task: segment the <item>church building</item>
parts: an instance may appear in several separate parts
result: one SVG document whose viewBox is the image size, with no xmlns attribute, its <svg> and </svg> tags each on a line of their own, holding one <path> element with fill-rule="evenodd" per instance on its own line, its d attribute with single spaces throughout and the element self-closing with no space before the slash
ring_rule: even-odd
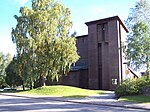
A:
<svg viewBox="0 0 150 112">
<path fill-rule="evenodd" d="M 87 25 L 88 29 L 88 35 L 84 35 L 76 37 L 77 39 L 77 47 L 80 58 L 75 64 L 72 68 L 70 72 L 67 76 L 63 76 L 61 82 L 61 84 L 79 87 L 83 88 L 94 89 L 113 90 L 115 89 L 117 85 L 121 83 L 124 77 L 125 73 L 124 74 L 125 69 L 123 53 L 122 48 L 121 46 L 126 37 L 126 33 L 128 33 L 128 31 L 126 27 L 117 15 L 113 17 L 111 17 L 94 21 L 86 22 L 85 24 Z"/>
</svg>

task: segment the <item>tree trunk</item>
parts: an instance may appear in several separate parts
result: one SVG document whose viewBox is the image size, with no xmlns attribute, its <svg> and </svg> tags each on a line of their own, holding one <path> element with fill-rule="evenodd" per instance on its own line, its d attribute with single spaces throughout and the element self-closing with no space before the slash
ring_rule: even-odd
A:
<svg viewBox="0 0 150 112">
<path fill-rule="evenodd" d="M 24 82 L 22 80 L 22 87 L 24 91 L 25 89 Z"/>
<path fill-rule="evenodd" d="M 35 82 L 34 87 L 35 88 L 36 88 L 40 87 L 45 86 L 45 78 L 42 76 L 40 76 L 38 80 Z"/>
<path fill-rule="evenodd" d="M 150 63 L 148 61 L 147 66 L 146 74 L 148 79 L 150 79 Z"/>
<path fill-rule="evenodd" d="M 31 76 L 30 81 L 30 90 L 34 89 L 33 88 L 33 81 Z"/>
<path fill-rule="evenodd" d="M 32 82 L 30 82 L 30 90 L 34 89 L 33 88 Z"/>
</svg>

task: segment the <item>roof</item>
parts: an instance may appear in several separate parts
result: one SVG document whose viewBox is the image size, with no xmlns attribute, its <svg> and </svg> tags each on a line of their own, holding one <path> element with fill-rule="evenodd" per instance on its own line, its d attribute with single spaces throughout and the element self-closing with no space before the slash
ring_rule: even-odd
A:
<svg viewBox="0 0 150 112">
<path fill-rule="evenodd" d="M 111 17 L 98 20 L 87 22 L 85 23 L 87 26 L 93 24 L 98 24 L 107 22 L 113 20 L 118 20 L 119 22 L 125 30 L 127 33 L 128 31 L 128 30 L 121 20 L 118 16 L 115 16 Z"/>
<path fill-rule="evenodd" d="M 85 70 L 89 68 L 86 66 L 72 66 L 71 68 L 71 72 L 72 71 Z"/>
<path fill-rule="evenodd" d="M 79 36 L 76 36 L 76 38 L 81 38 L 89 36 L 87 35 L 83 35 Z"/>
</svg>

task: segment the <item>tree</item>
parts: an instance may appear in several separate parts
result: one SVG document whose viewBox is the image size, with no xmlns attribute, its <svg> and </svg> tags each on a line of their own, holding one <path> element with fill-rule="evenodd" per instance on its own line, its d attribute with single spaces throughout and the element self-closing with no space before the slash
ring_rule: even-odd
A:
<svg viewBox="0 0 150 112">
<path fill-rule="evenodd" d="M 13 59 L 6 68 L 5 71 L 6 71 L 6 75 L 5 80 L 7 84 L 11 87 L 14 87 L 22 85 L 22 79 L 19 75 L 19 74 L 16 73 L 16 63 L 17 59 L 16 61 L 14 57 Z"/>
<path fill-rule="evenodd" d="M 21 55 L 13 58 L 14 63 L 13 64 L 13 68 L 14 72 L 16 75 L 16 77 L 20 77 L 22 81 L 22 83 L 21 83 L 24 91 L 25 89 L 25 84 L 26 86 L 28 82 L 31 82 L 27 80 L 29 80 L 29 77 L 27 73 L 28 64 L 27 63 L 28 60 L 26 60 L 24 59 L 26 55 L 22 54 Z"/>
<path fill-rule="evenodd" d="M 32 0 L 32 7 L 30 10 L 28 7 L 24 7 L 20 8 L 20 12 L 21 16 L 17 16 L 15 15 L 17 22 L 16 28 L 12 28 L 12 39 L 15 44 L 16 42 L 17 50 L 17 57 L 22 57 L 22 61 L 19 62 L 21 66 L 25 65 L 27 67 L 26 70 L 27 79 L 30 79 L 31 86 L 34 84 L 32 83 L 40 78 L 44 79 L 43 80 L 42 85 L 44 84 L 45 78 L 49 75 L 54 79 L 58 80 L 61 76 L 62 74 L 66 74 L 70 69 L 71 65 L 76 62 L 79 58 L 76 47 L 76 38 L 70 35 L 70 30 L 72 26 L 72 24 L 70 21 L 70 13 L 69 9 L 64 7 L 63 5 L 58 2 L 56 2 L 53 0 Z"/>
<path fill-rule="evenodd" d="M 8 66 L 12 60 L 12 57 L 10 53 L 7 53 L 5 57 L 6 66 Z"/>
<path fill-rule="evenodd" d="M 129 33 L 127 41 L 128 42 L 127 51 L 127 55 L 129 62 L 130 66 L 132 66 L 132 68 L 137 69 L 135 70 L 139 69 L 144 66 L 145 67 L 146 65 L 147 71 L 150 71 L 150 27 L 149 29 L 150 21 L 150 6 L 148 0 L 140 0 L 140 1 L 136 3 L 135 8 L 132 8 L 130 13 L 126 22 L 126 24 L 129 30 Z"/>
<path fill-rule="evenodd" d="M 5 70 L 5 66 L 6 66 L 4 57 L 5 57 L 3 53 L 0 52 L 0 87 L 4 85 L 5 81 L 4 82 Z"/>
<path fill-rule="evenodd" d="M 5 80 L 6 74 L 5 70 L 9 63 L 10 63 L 11 59 L 11 55 L 9 53 L 6 55 L 4 55 L 4 54 L 0 52 L 0 87 L 1 87 L 6 85 Z"/>
</svg>

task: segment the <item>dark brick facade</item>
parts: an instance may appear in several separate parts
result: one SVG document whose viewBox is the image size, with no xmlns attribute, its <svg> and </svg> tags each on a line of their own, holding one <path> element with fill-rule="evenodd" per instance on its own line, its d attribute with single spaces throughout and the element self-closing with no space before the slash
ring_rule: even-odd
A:
<svg viewBox="0 0 150 112">
<path fill-rule="evenodd" d="M 128 32 L 127 28 L 124 25 L 118 16 L 114 16 L 114 17 L 107 18 L 99 20 L 89 22 L 85 23 L 88 27 L 88 35 L 78 36 L 77 39 L 77 44 L 78 54 L 80 55 L 80 59 L 79 60 L 72 69 L 68 75 L 69 76 L 63 76 L 62 80 L 62 84 L 92 89 L 98 89 L 113 90 L 122 80 L 123 75 L 122 64 L 122 52 L 120 48 L 121 48 L 122 29 L 126 32 Z"/>
</svg>

